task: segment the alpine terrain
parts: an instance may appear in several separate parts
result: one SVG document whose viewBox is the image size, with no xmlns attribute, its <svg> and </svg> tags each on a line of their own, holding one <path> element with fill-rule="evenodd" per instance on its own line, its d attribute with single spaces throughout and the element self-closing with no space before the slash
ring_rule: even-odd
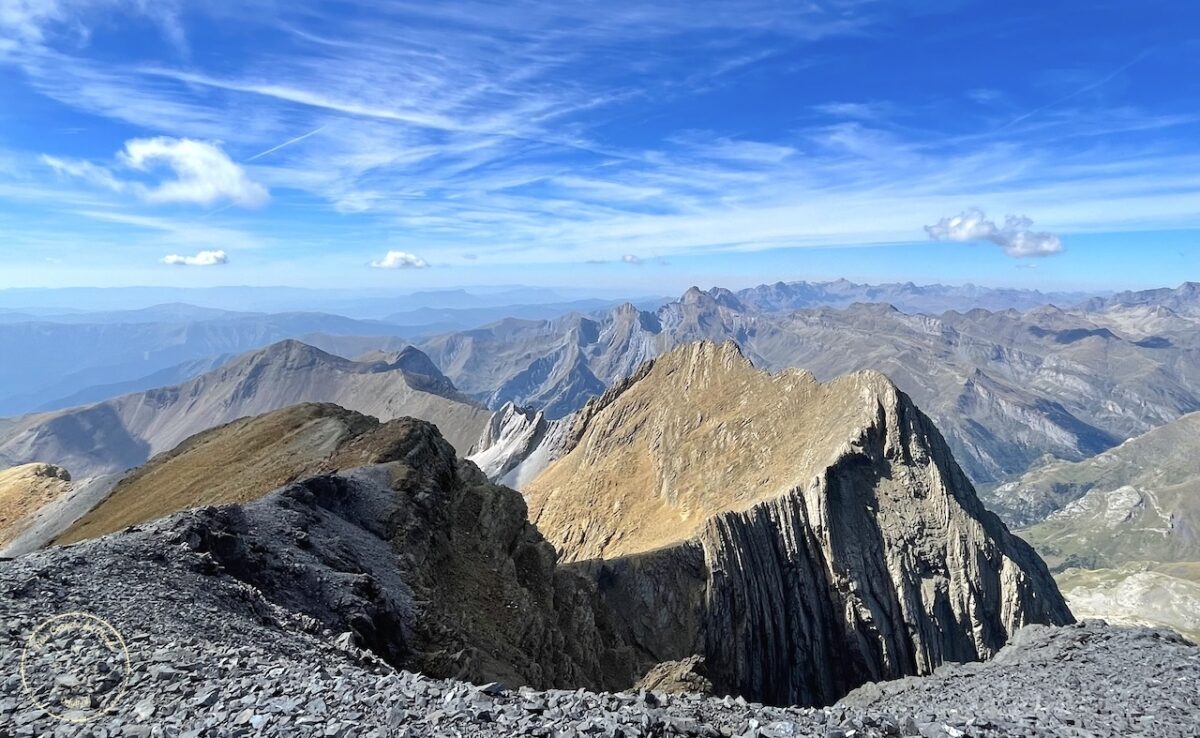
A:
<svg viewBox="0 0 1200 738">
<path fill-rule="evenodd" d="M 21 417 L 0 425 L 0 459 L 8 464 L 49 463 L 65 468 L 75 481 L 71 494 L 59 496 L 35 512 L 37 520 L 25 523 L 23 535 L 8 545 L 8 553 L 29 550 L 50 540 L 96 504 L 128 470 L 174 447 L 194 434 L 230 421 L 303 402 L 330 402 L 384 419 L 408 416 L 432 419 L 455 447 L 465 452 L 476 442 L 490 414 L 460 393 L 420 352 L 410 348 L 363 363 L 340 358 L 295 341 L 285 341 L 251 353 L 182 384 L 141 392 L 78 408 Z M 214 470 L 224 463 L 216 459 Z"/>
<path fill-rule="evenodd" d="M 700 342 L 681 347 L 651 362 L 583 410 L 571 430 L 568 451 L 527 486 L 531 518 L 565 559 L 588 571 L 625 613 L 646 613 L 630 620 L 630 637 L 643 648 L 670 661 L 701 654 L 715 688 L 778 704 L 827 704 L 862 682 L 930 672 L 941 663 L 991 657 L 1017 629 L 1031 623 L 1064 624 L 1073 619 L 1040 558 L 981 505 L 932 423 L 883 374 L 859 372 L 822 385 L 809 373 L 791 370 L 772 376 L 755 368 L 733 343 Z"/>
<path fill-rule="evenodd" d="M 1077 615 L 1170 626 L 1194 638 L 1200 637 L 1200 471 L 1194 462 L 1200 452 L 1200 414 L 1190 414 L 1084 462 L 1053 462 L 997 489 L 993 499 L 1011 518 L 1038 521 L 1021 532 L 1048 561 Z"/>
</svg>

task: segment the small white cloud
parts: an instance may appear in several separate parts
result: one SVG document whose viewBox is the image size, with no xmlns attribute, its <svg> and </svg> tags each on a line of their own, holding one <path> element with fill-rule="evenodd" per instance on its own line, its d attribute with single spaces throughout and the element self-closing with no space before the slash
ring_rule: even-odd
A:
<svg viewBox="0 0 1200 738">
<path fill-rule="evenodd" d="M 60 174 L 74 177 L 117 192 L 132 192 L 149 203 L 184 203 L 211 205 L 221 201 L 248 208 L 260 207 L 270 199 L 266 188 L 250 179 L 245 170 L 214 144 L 188 139 L 159 137 L 150 139 L 135 139 L 128 141 L 117 157 L 119 164 L 127 170 L 148 173 L 166 166 L 174 175 L 174 179 L 167 179 L 154 185 L 122 178 L 106 167 L 85 161 L 72 161 L 46 155 L 41 156 L 42 162 Z"/>
<path fill-rule="evenodd" d="M 1007 255 L 1017 258 L 1047 256 L 1059 253 L 1063 250 L 1061 238 L 1053 233 L 1032 231 L 1033 221 L 1025 216 L 1006 216 L 1004 226 L 1000 227 L 986 217 L 984 212 L 976 208 L 971 208 L 956 216 L 943 218 L 933 225 L 924 226 L 931 240 L 960 242 L 979 241 L 988 241 L 1001 247 Z"/>
<path fill-rule="evenodd" d="M 370 266 L 374 268 L 385 269 L 419 269 L 429 267 L 428 263 L 423 259 L 414 254 L 402 251 L 388 251 L 384 258 L 370 262 Z"/>
<path fill-rule="evenodd" d="M 639 265 L 642 263 L 642 259 L 638 256 L 633 254 L 626 254 L 621 257 L 621 261 L 624 263 L 634 265 Z"/>
<path fill-rule="evenodd" d="M 176 255 L 174 254 L 166 256 L 162 259 L 162 262 L 169 265 L 188 266 L 210 266 L 223 265 L 228 263 L 228 259 L 226 253 L 222 250 L 203 250 L 192 256 Z"/>
</svg>

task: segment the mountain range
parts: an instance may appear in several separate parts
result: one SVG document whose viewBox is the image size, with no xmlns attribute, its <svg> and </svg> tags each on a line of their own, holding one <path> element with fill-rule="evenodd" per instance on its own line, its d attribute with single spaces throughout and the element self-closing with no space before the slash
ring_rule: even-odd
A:
<svg viewBox="0 0 1200 738">
<path fill-rule="evenodd" d="M 929 420 L 881 374 L 856 374 L 822 386 L 802 371 L 770 376 L 752 367 L 733 344 L 696 343 L 679 348 L 642 367 L 632 378 L 589 406 L 565 453 L 530 484 L 531 518 L 519 493 L 491 483 L 428 422 L 405 418 L 382 422 L 332 404 L 301 404 L 204 430 L 132 472 L 55 541 L 61 545 L 112 536 L 87 550 L 106 557 L 145 556 L 145 546 L 174 545 L 207 556 L 209 575 L 233 576 L 278 605 L 341 632 L 390 663 L 432 674 L 546 686 L 630 689 L 644 674 L 704 663 L 704 677 L 717 691 L 778 704 L 828 704 L 866 681 L 929 673 L 941 663 L 990 657 L 1027 623 L 1069 623 L 1072 618 L 1040 558 L 982 507 Z M 314 351 L 284 344 L 289 366 Z M 419 369 L 420 355 L 411 351 L 401 363 Z"/>
<path fill-rule="evenodd" d="M 238 354 L 285 339 L 302 337 L 317 333 L 364 336 L 403 335 L 406 329 L 376 321 L 360 321 L 334 315 L 302 313 L 266 315 L 238 314 L 192 321 L 157 320 L 163 316 L 155 311 L 156 319 L 145 322 L 87 322 L 53 323 L 44 321 L 0 323 L 0 344 L 8 355 L 22 357 L 22 361 L 7 361 L 0 366 L 0 414 L 17 415 L 45 407 L 59 409 L 76 397 L 107 399 L 97 387 L 116 385 L 115 392 L 130 386 L 148 390 L 160 374 L 187 379 L 186 372 L 213 365 L 216 357 Z"/>
<path fill-rule="evenodd" d="M 546 320 L 573 312 L 591 314 L 610 310 L 624 301 L 611 297 L 581 296 L 571 291 L 509 287 L 492 289 L 448 290 L 412 293 L 303 290 L 280 288 L 219 288 L 175 291 L 150 288 L 31 290 L 0 290 L 0 329 L 0 348 L 31 359 L 0 367 L 0 414 L 12 415 L 40 410 L 53 410 L 186 380 L 231 356 L 291 337 L 322 347 L 321 338 L 372 337 L 359 346 L 382 347 L 390 336 L 417 337 L 473 329 L 501 319 Z M 861 285 L 844 281 L 779 283 L 742 290 L 736 295 L 756 311 L 775 312 L 820 305 L 845 307 L 855 301 L 886 301 L 910 312 L 975 306 L 1022 307 L 1050 302 L 1076 305 L 1092 296 L 1084 294 L 914 284 Z M 642 297 L 631 300 L 640 309 L 654 311 L 670 298 Z"/>
<path fill-rule="evenodd" d="M 1042 558 L 984 507 L 933 420 L 883 373 L 864 370 L 822 381 L 806 370 L 763 371 L 734 342 L 692 341 L 659 352 L 562 419 L 508 402 L 492 415 L 466 395 L 420 349 L 368 352 L 351 361 L 287 340 L 176 386 L 65 411 L 7 421 L 0 436 L 6 453 L 53 450 L 64 428 L 116 426 L 158 452 L 129 474 L 76 450 L 74 464 L 116 482 L 83 502 L 65 469 L 22 466 L 1 480 L 0 498 L 21 500 L 39 534 L 0 562 L 4 618 L 20 631 L 49 600 L 99 612 L 127 629 L 140 612 L 136 658 L 152 666 L 151 682 L 197 678 L 196 691 L 243 659 L 281 677 L 291 668 L 224 645 L 234 637 L 275 653 L 351 653 L 376 673 L 468 680 L 494 696 L 517 684 L 534 715 L 563 709 L 562 695 L 603 702 L 638 689 L 729 695 L 720 704 L 768 714 L 759 703 L 821 706 L 845 698 L 834 711 L 899 703 L 986 672 L 1020 722 L 1033 719 L 1052 679 L 1031 667 L 1080 657 L 1109 685 L 1105 710 L 1133 709 L 1119 675 L 1146 674 L 1158 658 L 1180 658 L 1179 680 L 1189 680 L 1190 644 L 1156 632 L 1134 635 L 1090 623 L 1073 636 L 1071 612 Z M 865 734 L 970 734 L 922 713 L 916 720 Z M 160 708 L 194 726 L 190 703 L 141 699 L 134 710 L 143 722 Z M 1171 730 L 1184 723 L 1181 681 L 1155 709 Z M 456 707 L 457 681 L 435 695 L 445 709 L 488 724 L 498 718 Z M 468 450 L 493 477 L 520 479 L 528 501 L 461 457 Z M 698 725 L 670 718 L 659 734 L 706 735 Z M 642 691 L 648 727 L 669 698 Z M 700 327 L 708 316 L 681 308 L 667 323 Z M 262 723 L 258 704 L 220 714 Z M 797 725 L 777 720 L 766 734 L 797 734 Z M 1124 649 L 1120 674 L 1102 642 Z M 1165 425 L 1162 440 L 1121 445 L 1171 448 Z M 1074 503 L 1054 491 L 1055 504 L 1065 513 Z M 40 726 L 38 714 L 19 715 L 20 725 Z M 396 415 L 422 411 L 438 424 Z M 1084 713 L 1077 707 L 1062 713 L 1073 724 Z M 196 704 L 221 704 L 197 691 Z M 176 617 L 184 601 L 196 617 Z M 994 658 L 988 666 L 952 664 Z"/>
<path fill-rule="evenodd" d="M 569 315 L 552 321 L 507 320 L 479 329 L 438 336 L 416 344 L 464 391 L 496 409 L 507 402 L 540 410 L 551 420 L 569 415 L 650 358 L 688 341 L 734 339 L 757 365 L 775 371 L 793 367 L 807 368 L 822 380 L 868 368 L 884 372 L 933 416 L 973 481 L 988 486 L 1015 478 L 1047 456 L 1079 461 L 1200 408 L 1200 323 L 1163 307 L 1156 307 L 1157 321 L 1145 321 L 1146 306 L 1113 305 L 1096 312 L 1043 307 L 1023 312 L 975 310 L 916 316 L 879 303 L 764 314 L 727 290 L 692 291 L 651 313 L 626 304 L 600 316 Z"/>
<path fill-rule="evenodd" d="M 13 495 L 36 509 L 5 518 L 9 554 L 38 547 L 80 524 L 111 532 L 142 519 L 112 512 L 103 501 L 148 497 L 127 478 L 120 496 L 110 490 L 128 471 L 206 429 L 300 403 L 335 403 L 385 420 L 406 414 L 435 422 L 452 445 L 494 480 L 526 491 L 545 535 L 568 557 L 637 556 L 646 550 L 620 548 L 638 537 L 638 520 L 683 520 L 664 525 L 677 535 L 698 521 L 689 510 L 636 515 L 616 530 L 579 533 L 593 542 L 611 534 L 607 548 L 575 550 L 555 517 L 544 518 L 541 473 L 576 479 L 562 488 L 577 492 L 605 474 L 589 465 L 568 476 L 569 457 L 610 394 L 624 392 L 658 358 L 698 340 L 735 338 L 745 361 L 785 375 L 795 366 L 826 382 L 866 369 L 882 370 L 915 405 L 928 409 L 954 456 L 982 490 L 985 504 L 1023 532 L 1048 559 L 1083 612 L 1160 610 L 1151 621 L 1189 631 L 1191 620 L 1171 614 L 1188 611 L 1196 582 L 1189 542 L 1197 517 L 1186 483 L 1145 476 L 1139 469 L 1186 470 L 1189 413 L 1197 409 L 1197 329 L 1194 286 L 1113 296 L 1078 307 L 913 315 L 882 304 L 855 304 L 845 308 L 792 309 L 811 297 L 815 287 L 793 283 L 739 291 L 694 289 L 651 312 L 628 304 L 589 316 L 575 313 L 552 320 L 510 320 L 423 340 L 417 350 L 399 337 L 321 334 L 308 338 L 328 351 L 291 340 L 230 360 L 225 355 L 191 361 L 178 384 L 145 390 L 132 383 L 108 388 L 139 390 L 89 405 L 0 420 L 0 465 L 49 464 L 62 472 L 54 482 L 14 470 Z M 1132 483 L 1114 486 L 1065 484 L 1055 476 L 1082 477 L 1123 464 Z M 324 468 L 315 461 L 282 477 L 265 472 L 254 494 Z M 801 435 L 795 448 L 763 446 L 771 457 L 811 453 L 820 435 Z M 208 311 L 165 305 L 135 327 L 171 313 L 213 324 Z M 322 421 L 280 438 L 325 448 L 304 433 L 337 426 Z M 164 492 L 164 509 L 148 506 L 145 520 L 168 513 L 172 496 Z M 686 541 L 648 536 L 648 547 L 658 548 Z M 682 444 L 673 453 L 704 467 Z M 241 502 L 223 497 L 220 484 L 210 486 L 214 501 Z M 650 503 L 635 493 L 620 509 Z M 659 450 L 653 464 L 668 464 L 672 454 Z M 668 473 L 650 486 L 677 485 Z M 732 480 L 729 488 L 747 490 L 746 480 Z M 189 486 L 180 496 L 204 498 Z M 750 408 L 755 391 L 738 399 Z M 1109 520 L 1129 518 L 1114 529 Z M 156 376 L 176 378 L 169 368 Z M 834 282 L 821 295 L 837 292 Z"/>
<path fill-rule="evenodd" d="M 1072 619 L 1040 558 L 983 507 L 932 423 L 883 375 L 866 371 L 821 384 L 809 373 L 792 369 L 773 376 L 755 368 L 733 343 L 698 342 L 680 347 L 642 366 L 635 375 L 590 404 L 572 429 L 567 451 L 526 486 L 531 519 L 567 561 L 580 562 L 625 613 L 644 612 L 629 625 L 635 644 L 676 661 L 699 651 L 718 693 L 737 693 L 780 704 L 821 704 L 834 701 L 857 683 L 927 673 L 944 661 L 975 660 L 993 655 L 1014 631 L 1031 622 L 1064 624 Z"/>
<path fill-rule="evenodd" d="M 204 430 L 237 419 L 305 402 L 330 402 L 386 420 L 405 415 L 434 420 L 450 443 L 465 452 L 476 442 L 490 413 L 464 396 L 420 352 L 410 349 L 360 363 L 331 355 L 297 341 L 285 341 L 251 353 L 182 384 L 136 393 L 78 408 L 0 421 L 0 464 L 13 465 L 39 461 L 65 467 L 76 480 L 73 494 L 56 501 L 55 509 L 43 511 L 43 520 L 10 546 L 40 545 L 92 507 L 122 474 Z"/>
</svg>

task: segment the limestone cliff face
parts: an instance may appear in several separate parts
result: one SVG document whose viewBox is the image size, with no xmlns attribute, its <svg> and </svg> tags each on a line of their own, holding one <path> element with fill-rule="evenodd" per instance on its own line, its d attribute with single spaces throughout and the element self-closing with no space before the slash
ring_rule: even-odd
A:
<svg viewBox="0 0 1200 738">
<path fill-rule="evenodd" d="M 1029 623 L 1067 623 L 1072 617 L 1041 559 L 982 506 L 933 424 L 885 376 L 867 371 L 821 385 L 803 371 L 770 376 L 754 369 L 733 344 L 698 343 L 676 349 L 580 415 L 572 450 L 527 486 L 532 517 L 563 557 L 594 578 L 615 612 L 636 613 L 624 622 L 628 642 L 662 662 L 701 655 L 715 690 L 775 703 L 828 704 L 863 682 L 929 672 L 941 663 L 986 658 L 996 653 L 1015 630 Z"/>
</svg>

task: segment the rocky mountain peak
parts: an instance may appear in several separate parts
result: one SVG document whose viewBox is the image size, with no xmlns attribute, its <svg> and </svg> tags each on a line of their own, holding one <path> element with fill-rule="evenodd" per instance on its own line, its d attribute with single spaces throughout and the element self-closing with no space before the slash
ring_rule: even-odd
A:
<svg viewBox="0 0 1200 738">
<path fill-rule="evenodd" d="M 715 309 L 719 303 L 712 295 L 696 286 L 692 286 L 682 295 L 679 301 L 679 305 L 687 307 L 691 307 L 703 309 Z"/>
<path fill-rule="evenodd" d="M 737 368 L 752 368 L 752 363 L 745 356 L 737 343 L 731 339 L 723 341 L 702 340 L 682 345 L 655 359 L 661 371 L 671 371 L 682 370 L 695 374 L 704 374 L 713 370 L 724 373 Z"/>
<path fill-rule="evenodd" d="M 993 655 L 1017 628 L 1032 622 L 1061 623 L 1072 619 L 1043 562 L 984 508 L 932 422 L 882 373 L 861 371 L 822 384 L 801 370 L 772 375 L 756 370 L 733 343 L 700 342 L 676 348 L 587 408 L 577 418 L 568 452 L 525 487 L 533 520 L 566 560 L 595 575 L 617 601 L 672 603 L 654 622 L 671 622 L 671 635 L 649 621 L 634 625 L 635 641 L 667 662 L 702 654 L 714 686 L 772 702 L 815 703 L 830 701 L 862 681 L 929 671 L 944 661 L 972 660 Z"/>
<path fill-rule="evenodd" d="M 615 317 L 633 317 L 638 315 L 640 311 L 635 305 L 629 302 L 625 302 L 612 309 L 611 314 Z"/>
<path fill-rule="evenodd" d="M 307 364 L 319 361 L 329 361 L 337 363 L 346 362 L 342 358 L 331 355 L 315 347 L 295 339 L 286 339 L 245 355 L 237 363 L 249 365 L 255 365 L 267 363 L 277 363 L 295 366 Z"/>
<path fill-rule="evenodd" d="M 708 293 L 720 306 L 735 310 L 743 310 L 744 306 L 734 293 L 728 289 L 720 287 L 712 287 Z"/>
</svg>

